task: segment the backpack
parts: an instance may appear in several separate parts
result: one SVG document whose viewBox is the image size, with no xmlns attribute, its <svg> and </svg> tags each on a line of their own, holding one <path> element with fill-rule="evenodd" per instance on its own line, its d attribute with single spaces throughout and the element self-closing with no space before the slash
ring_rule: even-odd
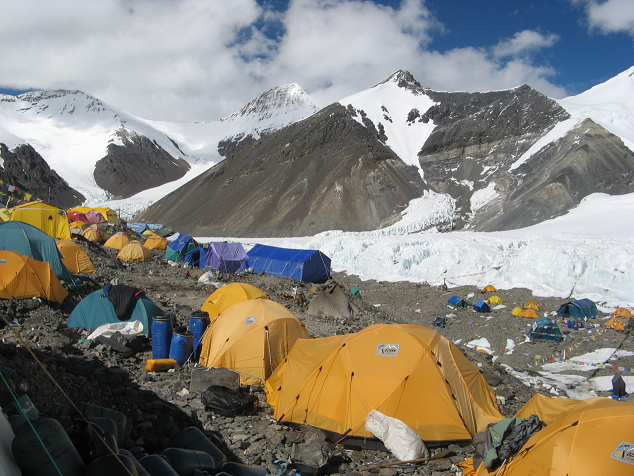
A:
<svg viewBox="0 0 634 476">
<path fill-rule="evenodd" d="M 227 387 L 216 385 L 212 385 L 205 390 L 201 396 L 201 399 L 205 409 L 226 417 L 234 417 L 237 415 L 246 415 L 254 413 L 256 411 L 258 399 L 256 395 L 252 394 L 243 394 Z"/>
</svg>

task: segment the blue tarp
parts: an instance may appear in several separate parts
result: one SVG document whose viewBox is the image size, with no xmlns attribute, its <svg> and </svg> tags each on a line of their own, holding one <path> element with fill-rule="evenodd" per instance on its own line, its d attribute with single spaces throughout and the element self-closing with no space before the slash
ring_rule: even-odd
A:
<svg viewBox="0 0 634 476">
<path fill-rule="evenodd" d="M 201 245 L 185 254 L 183 259 L 184 263 L 189 265 L 193 267 L 198 267 L 204 269 L 206 265 L 206 261 L 207 249 Z"/>
<path fill-rule="evenodd" d="M 230 273 L 236 273 L 243 272 L 247 266 L 247 255 L 241 243 L 217 242 L 210 243 L 206 259 L 206 265 L 221 272 Z"/>
<path fill-rule="evenodd" d="M 317 250 L 309 250 L 281 248 L 265 245 L 257 244 L 247 253 L 248 257 L 247 266 L 253 269 L 255 274 L 263 272 L 269 275 L 290 277 L 298 281 L 311 282 L 319 282 L 330 276 L 330 271 L 331 261 L 329 257 Z"/>
<path fill-rule="evenodd" d="M 582 299 L 563 304 L 556 313 L 563 317 L 569 317 L 578 319 L 582 319 L 585 321 L 589 319 L 594 318 L 598 315 L 598 310 L 595 303 L 589 299 Z"/>
<path fill-rule="evenodd" d="M 127 223 L 127 226 L 136 232 L 140 234 L 149 229 L 148 225 L 145 223 Z"/>
<path fill-rule="evenodd" d="M 119 320 L 116 314 L 115 309 L 111 301 L 105 297 L 103 288 L 88 295 L 74 308 L 67 321 L 67 327 L 81 327 L 92 330 L 104 324 L 126 322 L 138 320 L 143 324 L 143 334 L 150 336 L 152 319 L 155 316 L 160 316 L 164 315 L 164 311 L 148 298 L 144 296 L 137 298 L 134 310 L 131 317 L 126 321 Z"/>
</svg>

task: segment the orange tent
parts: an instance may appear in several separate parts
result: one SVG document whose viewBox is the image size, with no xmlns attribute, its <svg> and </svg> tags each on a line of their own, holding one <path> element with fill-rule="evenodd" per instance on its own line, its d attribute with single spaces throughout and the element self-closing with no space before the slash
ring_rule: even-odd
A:
<svg viewBox="0 0 634 476">
<path fill-rule="evenodd" d="M 131 241 L 125 233 L 121 232 L 117 232 L 110 237 L 104 244 L 104 247 L 116 249 L 120 250 Z"/>
<path fill-rule="evenodd" d="M 241 374 L 241 382 L 248 385 L 261 384 L 283 360 L 298 338 L 309 339 L 309 334 L 298 319 L 284 306 L 268 299 L 253 299 L 236 304 L 221 314 L 212 326 L 208 327 L 203 336 L 200 357 L 201 365 L 207 367 L 221 367 L 233 370 Z"/>
<path fill-rule="evenodd" d="M 100 229 L 96 229 L 91 227 L 88 227 L 82 232 L 82 236 L 87 239 L 94 242 L 101 243 L 104 241 L 104 237 L 103 233 Z"/>
<path fill-rule="evenodd" d="M 35 297 L 40 297 L 55 302 L 62 303 L 68 293 L 51 269 L 49 263 L 38 261 L 16 252 L 5 250 L 0 250 L 0 299 L 23 299 Z"/>
<path fill-rule="evenodd" d="M 237 282 L 225 285 L 218 289 L 208 296 L 201 308 L 201 310 L 208 313 L 212 324 L 216 316 L 217 316 L 225 311 L 235 304 L 245 301 L 255 299 L 268 299 L 268 296 L 258 288 L 250 284 Z"/>
<path fill-rule="evenodd" d="M 477 476 L 497 475 L 502 476 L 562 476 L 585 475 L 634 475 L 634 402 L 621 402 L 603 397 L 594 397 L 580 402 L 532 436 L 528 440 L 515 456 L 502 467 L 494 470 L 487 470 L 481 465 L 476 472 Z"/>
<path fill-rule="evenodd" d="M 435 442 L 457 440 L 471 440 L 474 434 L 484 430 L 488 424 L 503 418 L 497 407 L 495 393 L 478 370 L 453 343 L 435 331 L 421 326 L 404 324 L 376 324 L 367 327 L 358 333 L 313 339 L 299 339 L 284 361 L 267 380 L 265 386 L 267 401 L 274 410 L 274 420 L 308 425 L 340 435 L 364 438 L 374 437 L 365 430 L 365 422 L 370 410 L 377 410 L 386 415 L 400 420 L 414 430 L 426 442 Z"/>
<path fill-rule="evenodd" d="M 617 317 L 632 318 L 633 316 L 630 310 L 626 308 L 619 308 L 615 310 L 614 315 L 615 316 Z"/>
<path fill-rule="evenodd" d="M 532 309 L 525 309 L 520 315 L 520 317 L 525 318 L 530 318 L 535 319 L 539 318 L 539 315 Z"/>
<path fill-rule="evenodd" d="M 605 325 L 608 329 L 609 328 L 622 331 L 625 330 L 625 325 L 623 321 L 614 315 L 613 317 L 608 320 Z"/>
<path fill-rule="evenodd" d="M 551 423 L 582 401 L 580 400 L 568 398 L 561 398 L 551 397 L 540 394 L 536 394 L 516 413 L 515 417 L 522 418 L 527 418 L 534 414 L 538 416 L 540 420 L 547 424 Z"/>
<path fill-rule="evenodd" d="M 539 311 L 540 309 L 538 305 L 535 301 L 530 300 L 526 302 L 526 303 L 524 306 L 525 309 L 533 309 L 531 310 Z"/>
<path fill-rule="evenodd" d="M 147 237 L 146 241 L 144 242 L 144 246 L 149 249 L 156 249 L 165 250 L 170 242 L 159 235 L 154 234 Z"/>
<path fill-rule="evenodd" d="M 62 260 L 64 264 L 68 269 L 70 271 L 74 273 L 97 273 L 86 252 L 75 242 L 71 240 L 56 240 L 56 245 L 62 255 Z"/>
<path fill-rule="evenodd" d="M 486 285 L 482 290 L 483 294 L 485 292 L 495 292 L 498 290 L 492 285 Z"/>
<path fill-rule="evenodd" d="M 140 261 L 151 260 L 153 257 L 150 251 L 146 247 L 142 245 L 136 240 L 133 240 L 124 246 L 123 246 L 117 255 L 117 258 L 128 261 L 134 260 L 135 261 Z"/>
</svg>

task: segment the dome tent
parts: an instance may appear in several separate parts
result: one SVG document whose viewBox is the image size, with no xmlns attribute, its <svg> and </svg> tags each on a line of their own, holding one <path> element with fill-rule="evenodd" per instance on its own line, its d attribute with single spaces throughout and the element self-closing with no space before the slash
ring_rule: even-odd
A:
<svg viewBox="0 0 634 476">
<path fill-rule="evenodd" d="M 117 255 L 117 258 L 127 261 L 142 261 L 149 260 L 153 259 L 151 252 L 145 247 L 135 240 L 133 240 L 124 246 L 123 246 Z"/>
<path fill-rule="evenodd" d="M 121 232 L 116 232 L 105 242 L 103 246 L 107 248 L 111 248 L 120 250 L 131 241 L 125 233 Z"/>
<path fill-rule="evenodd" d="M 269 299 L 268 295 L 258 288 L 250 284 L 237 282 L 239 283 L 231 283 L 221 287 L 208 296 L 200 310 L 208 313 L 212 323 L 216 317 L 234 305 L 244 301 L 255 299 Z"/>
<path fill-rule="evenodd" d="M 199 360 L 202 366 L 228 368 L 241 374 L 241 382 L 246 385 L 262 383 L 283 360 L 297 339 L 308 339 L 308 333 L 299 320 L 284 306 L 268 299 L 256 299 L 242 302 L 234 305 L 220 315 L 213 325 L 208 327 L 202 339 L 202 348 Z"/>
<path fill-rule="evenodd" d="M 149 236 L 148 236 L 143 245 L 150 250 L 155 249 L 165 250 L 170 241 L 166 240 L 159 235 L 154 234 Z"/>
<path fill-rule="evenodd" d="M 421 326 L 402 324 L 374 324 L 357 333 L 322 338 L 298 340 L 284 361 L 267 380 L 265 387 L 268 402 L 274 410 L 274 417 L 277 421 L 309 425 L 333 433 L 337 436 L 373 438 L 365 429 L 365 422 L 370 410 L 377 410 L 386 415 L 400 420 L 414 430 L 426 442 L 467 441 L 489 424 L 503 418 L 497 407 L 495 394 L 479 372 L 453 343 L 435 331 Z"/>
<path fill-rule="evenodd" d="M 84 249 L 80 247 L 77 243 L 71 240 L 56 240 L 57 247 L 62 255 L 62 259 L 65 266 L 74 273 L 97 273 L 90 259 Z"/>
<path fill-rule="evenodd" d="M 0 299 L 25 299 L 35 297 L 40 297 L 53 302 L 62 303 L 66 297 L 68 293 L 50 267 L 49 263 L 36 260 L 17 252 L 6 250 L 0 250 Z"/>
</svg>

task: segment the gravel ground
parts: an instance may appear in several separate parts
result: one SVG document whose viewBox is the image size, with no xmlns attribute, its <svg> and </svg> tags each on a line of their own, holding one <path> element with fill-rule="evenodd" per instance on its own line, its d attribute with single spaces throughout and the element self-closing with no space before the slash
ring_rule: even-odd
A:
<svg viewBox="0 0 634 476">
<path fill-rule="evenodd" d="M 260 288 L 274 300 L 288 307 L 302 320 L 313 338 L 357 331 L 372 323 L 391 322 L 417 324 L 433 328 L 456 343 L 472 362 L 478 366 L 496 392 L 502 413 L 511 416 L 535 393 L 566 395 L 566 391 L 592 377 L 614 375 L 614 369 L 572 370 L 564 373 L 578 376 L 579 382 L 559 389 L 539 375 L 539 366 L 528 366 L 543 358 L 565 352 L 569 359 L 605 347 L 634 351 L 631 333 L 600 328 L 569 331 L 561 344 L 542 340 L 530 341 L 525 337 L 533 321 L 512 316 L 510 310 L 531 300 L 537 301 L 541 315 L 555 312 L 566 299 L 536 297 L 527 289 L 501 290 L 495 293 L 504 300 L 504 306 L 485 314 L 476 313 L 469 309 L 451 309 L 447 304 L 449 296 L 458 295 L 472 303 L 491 296 L 474 287 L 444 288 L 405 282 L 363 281 L 343 273 L 334 273 L 330 283 L 303 286 L 308 301 L 323 287 L 339 282 L 347 290 L 354 285 L 360 289 L 363 300 L 355 300 L 361 311 L 352 319 L 338 319 L 310 316 L 292 297 L 296 282 L 290 279 L 256 275 L 217 275 L 214 284 L 198 282 L 203 271 L 172 265 L 162 259 L 164 252 L 153 252 L 155 260 L 131 264 L 116 259 L 116 252 L 80 239 L 80 245 L 86 249 L 97 270 L 86 289 L 72 293 L 59 308 L 37 300 L 0 301 L 0 313 L 21 323 L 20 336 L 73 401 L 91 403 L 123 412 L 133 424 L 130 436 L 120 447 L 142 446 L 149 454 L 167 448 L 177 430 L 196 425 L 232 460 L 259 466 L 271 474 L 276 474 L 275 458 L 290 458 L 321 467 L 320 474 L 353 474 L 369 464 L 395 461 L 389 453 L 351 448 L 329 442 L 318 432 L 275 424 L 261 387 L 248 388 L 259 398 L 259 408 L 255 415 L 232 418 L 222 417 L 205 411 L 192 377 L 193 367 L 189 364 L 167 373 L 145 373 L 145 360 L 151 357 L 151 345 L 147 339 L 139 339 L 139 348 L 131 355 L 125 356 L 101 344 L 79 341 L 88 333 L 64 326 L 70 312 L 83 296 L 115 279 L 145 290 L 147 296 L 166 310 L 171 310 L 182 324 L 186 324 L 192 311 L 197 310 L 216 287 L 232 281 L 247 282 Z M 10 328 L 0 329 L 0 368 L 18 394 L 27 393 L 42 414 L 51 416 L 59 406 L 68 404 L 64 396 L 39 367 Z M 457 475 L 456 463 L 471 455 L 473 447 L 454 447 L 452 456 L 430 463 L 380 470 L 383 476 L 399 474 Z M 616 367 L 634 367 L 634 357 L 622 351 L 609 362 Z M 487 354 L 463 345 L 484 337 L 491 345 Z M 443 315 L 448 319 L 445 328 L 434 327 L 434 318 Z M 11 399 L 4 387 L 0 393 L 2 406 Z M 597 323 L 604 324 L 606 316 L 598 316 Z"/>
</svg>

